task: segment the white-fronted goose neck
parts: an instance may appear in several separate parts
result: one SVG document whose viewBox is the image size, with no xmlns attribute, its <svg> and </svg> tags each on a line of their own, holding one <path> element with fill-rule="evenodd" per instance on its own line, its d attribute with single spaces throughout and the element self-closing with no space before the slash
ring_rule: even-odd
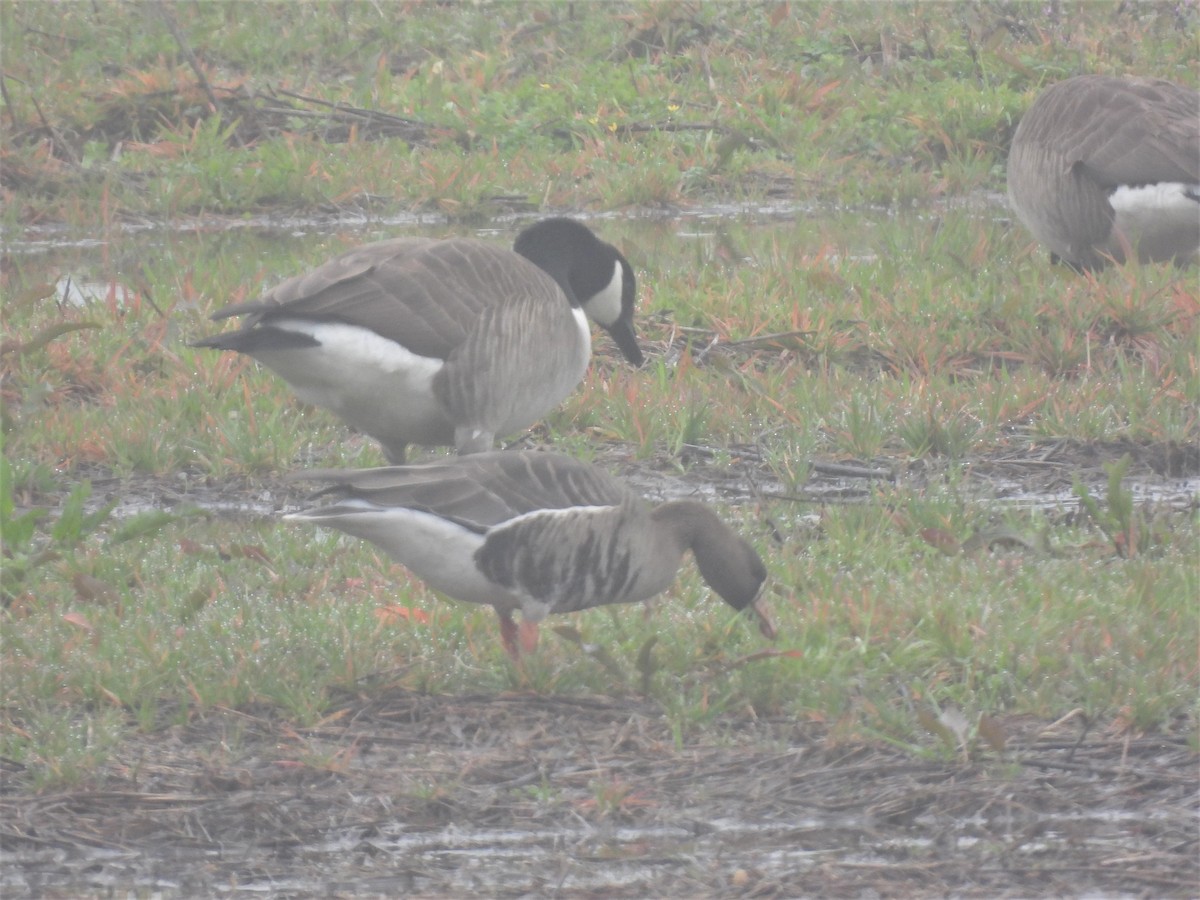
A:
<svg viewBox="0 0 1200 900">
<path fill-rule="evenodd" d="M 616 479 L 595 467 L 560 454 L 532 451 L 494 451 L 427 464 L 347 471 L 327 470 L 297 473 L 296 477 L 330 484 L 321 494 L 332 496 L 333 502 L 284 517 L 335 528 L 374 543 L 432 587 L 457 600 L 492 605 L 499 616 L 504 646 L 514 657 L 536 645 L 537 624 L 545 615 L 647 599 L 666 589 L 674 579 L 685 551 L 691 549 L 702 577 L 732 608 L 752 611 L 765 635 L 774 637 L 774 628 L 760 595 L 768 573 L 756 550 L 700 502 L 682 499 L 651 507 Z M 511 616 L 518 609 L 523 615 L 519 628 Z"/>
<path fill-rule="evenodd" d="M 1036 238 L 1050 249 L 1053 259 L 1083 271 L 1102 267 L 1111 259 L 1122 263 L 1131 252 L 1143 262 L 1173 260 L 1182 266 L 1200 254 L 1200 92 L 1167 81 L 1147 78 L 1085 75 L 1058 82 L 1044 91 L 1021 119 L 1011 144 L 1008 162 L 1008 195 L 1015 212 Z"/>
<path fill-rule="evenodd" d="M 284 281 L 256 301 L 225 307 L 212 318 L 247 317 L 241 329 L 198 340 L 193 345 L 248 354 L 284 378 L 302 400 L 331 410 L 351 426 L 379 440 L 391 462 L 403 462 L 407 445 L 454 445 L 461 454 L 491 449 L 495 438 L 530 426 L 558 405 L 583 379 L 592 348 L 585 313 L 608 331 L 631 364 L 643 363 L 633 325 L 636 281 L 631 266 L 615 247 L 598 239 L 588 227 L 568 218 L 551 218 L 536 223 L 520 233 L 512 250 L 480 240 L 401 238 L 366 245 L 332 259 L 312 271 Z"/>
</svg>

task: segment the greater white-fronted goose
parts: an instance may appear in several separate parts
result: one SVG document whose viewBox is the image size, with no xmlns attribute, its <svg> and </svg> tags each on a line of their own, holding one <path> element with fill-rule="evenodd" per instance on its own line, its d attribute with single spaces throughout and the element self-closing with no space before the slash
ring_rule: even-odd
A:
<svg viewBox="0 0 1200 900">
<path fill-rule="evenodd" d="M 571 219 L 551 217 L 521 231 L 512 250 L 476 239 L 400 238 L 366 245 L 341 255 L 307 273 L 286 280 L 255 301 L 228 306 L 212 318 L 247 317 L 242 328 L 196 341 L 193 346 L 232 350 L 252 356 L 284 378 L 302 400 L 331 410 L 353 427 L 379 440 L 391 462 L 403 463 L 407 444 L 455 446 L 463 454 L 491 449 L 495 438 L 530 426 L 559 404 L 581 382 L 591 358 L 591 339 L 585 313 L 607 330 L 631 364 L 643 363 L 634 330 L 635 276 L 629 263 L 615 247 L 598 239 L 588 227 Z"/>
<path fill-rule="evenodd" d="M 428 464 L 344 471 L 324 470 L 297 473 L 296 477 L 330 484 L 321 494 L 333 496 L 333 502 L 284 517 L 330 527 L 373 542 L 432 587 L 455 599 L 493 606 L 499 616 L 504 646 L 515 657 L 536 645 L 538 622 L 548 614 L 648 599 L 666 589 L 674 579 L 685 551 L 691 549 L 703 579 L 733 608 L 753 612 L 765 636 L 774 637 L 774 627 L 760 595 L 768 573 L 756 550 L 700 502 L 679 499 L 652 507 L 617 480 L 595 467 L 560 454 L 532 451 L 492 451 Z M 511 616 L 518 609 L 523 615 L 519 628 Z"/>
<path fill-rule="evenodd" d="M 1131 252 L 1144 262 L 1172 260 L 1181 265 L 1195 259 L 1200 249 L 1200 92 L 1164 80 L 1084 74 L 1047 87 L 1023 116 L 1013 137 L 1008 160 L 1008 194 L 1014 210 L 1035 237 L 1049 248 L 1054 259 L 1080 270 L 1100 268 L 1111 258 L 1122 263 Z"/>
</svg>

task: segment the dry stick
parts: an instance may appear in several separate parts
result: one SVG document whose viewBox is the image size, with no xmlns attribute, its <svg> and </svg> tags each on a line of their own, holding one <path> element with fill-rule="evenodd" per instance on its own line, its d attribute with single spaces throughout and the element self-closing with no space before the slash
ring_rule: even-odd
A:
<svg viewBox="0 0 1200 900">
<path fill-rule="evenodd" d="M 726 133 L 728 129 L 715 123 L 689 123 L 659 122 L 657 123 L 635 123 L 617 126 L 614 132 L 619 135 L 627 135 L 658 132 L 689 132 L 693 131 Z"/>
<path fill-rule="evenodd" d="M 179 27 L 170 3 L 165 2 L 154 5 L 177 44 L 181 52 L 196 76 L 199 85 L 209 101 L 214 113 L 222 112 L 222 107 L 201 68 L 198 61 L 187 42 Z M 232 134 L 240 149 L 245 149 L 245 145 L 235 128 Z"/>
<path fill-rule="evenodd" d="M 800 337 L 816 334 L 815 330 L 796 330 L 762 335 L 736 340 L 726 341 L 723 346 L 731 348 L 736 347 L 748 346 L 782 340 L 787 338 Z"/>
<path fill-rule="evenodd" d="M 839 464 L 814 462 L 810 464 L 814 471 L 833 476 L 889 480 L 894 482 L 895 478 L 894 473 L 885 469 Z"/>
<path fill-rule="evenodd" d="M 49 132 L 55 145 L 60 147 L 62 151 L 66 156 L 69 163 L 77 167 L 80 165 L 80 161 L 70 146 L 54 126 L 46 118 L 35 96 L 30 93 L 30 99 L 43 125 Z"/>
<path fill-rule="evenodd" d="M 304 102 L 327 107 L 335 111 L 371 119 L 387 120 L 401 125 L 424 128 L 428 127 L 425 122 L 396 116 L 375 110 L 359 108 L 304 95 L 277 87 L 274 92 L 280 95 L 300 100 Z"/>
<path fill-rule="evenodd" d="M 0 96 L 3 100 L 12 126 L 15 130 L 17 126 L 17 122 L 15 114 L 15 108 L 11 98 L 7 90 L 6 83 L 10 76 L 2 74 L 0 74 Z"/>
</svg>

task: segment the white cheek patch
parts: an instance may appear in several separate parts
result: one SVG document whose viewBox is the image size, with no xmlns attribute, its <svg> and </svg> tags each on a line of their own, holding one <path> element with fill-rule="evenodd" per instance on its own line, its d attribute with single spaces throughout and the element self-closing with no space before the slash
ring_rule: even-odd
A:
<svg viewBox="0 0 1200 900">
<path fill-rule="evenodd" d="M 622 311 L 623 277 L 623 270 L 619 261 L 615 261 L 613 275 L 608 284 L 602 289 L 590 298 L 581 298 L 583 306 L 588 316 L 602 325 L 607 326 L 611 325 L 620 318 Z"/>
</svg>

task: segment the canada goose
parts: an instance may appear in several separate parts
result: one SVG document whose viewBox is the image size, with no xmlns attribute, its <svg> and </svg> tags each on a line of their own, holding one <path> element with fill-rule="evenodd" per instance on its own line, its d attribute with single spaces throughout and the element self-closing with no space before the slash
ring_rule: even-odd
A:
<svg viewBox="0 0 1200 900">
<path fill-rule="evenodd" d="M 666 589 L 674 579 L 685 551 L 691 548 L 703 579 L 734 609 L 751 609 L 765 636 L 774 637 L 774 628 L 760 595 L 768 572 L 756 551 L 701 502 L 673 500 L 652 508 L 624 485 L 601 470 L 567 456 L 539 451 L 494 451 L 421 465 L 355 470 L 324 470 L 296 473 L 294 478 L 330 483 L 321 493 L 337 498 L 330 504 L 290 514 L 284 518 L 338 529 L 374 543 L 432 587 L 455 599 L 494 606 L 499 618 L 504 645 L 513 657 L 536 646 L 538 622 L 548 614 L 648 599 Z M 519 628 L 511 616 L 516 609 L 523 614 Z"/>
<path fill-rule="evenodd" d="M 366 245 L 341 255 L 307 273 L 286 280 L 255 301 L 227 306 L 212 318 L 248 317 L 241 329 L 198 340 L 192 346 L 238 351 L 252 356 L 284 378 L 303 401 L 331 409 L 349 425 L 379 440 L 391 462 L 403 463 L 407 444 L 454 445 L 461 454 L 491 449 L 495 438 L 530 426 L 560 403 L 581 382 L 589 362 L 592 342 L 584 312 L 607 330 L 631 364 L 643 363 L 633 325 L 635 277 L 631 266 L 616 248 L 598 239 L 586 225 L 564 217 L 537 221 L 518 235 L 512 250 L 474 239 L 400 238 Z"/>
<path fill-rule="evenodd" d="M 1122 263 L 1130 249 L 1144 262 L 1170 260 L 1182 265 L 1195 258 L 1200 248 L 1200 95 L 1197 91 L 1167 81 L 1146 78 L 1085 75 L 1058 82 L 1044 91 L 1023 116 L 1013 138 L 1008 159 L 1008 194 L 1014 210 L 1035 237 L 1050 248 L 1053 260 L 1083 271 L 1102 267 L 1110 258 Z"/>
</svg>

